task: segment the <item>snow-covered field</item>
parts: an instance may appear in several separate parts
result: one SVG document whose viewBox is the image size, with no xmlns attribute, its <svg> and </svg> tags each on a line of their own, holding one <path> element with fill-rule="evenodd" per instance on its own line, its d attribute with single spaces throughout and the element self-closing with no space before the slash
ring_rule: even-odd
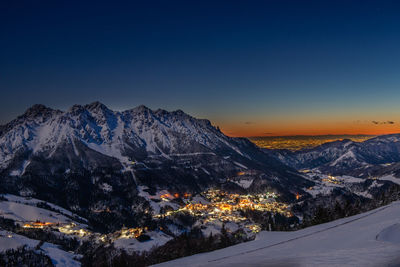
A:
<svg viewBox="0 0 400 267">
<path fill-rule="evenodd" d="M 400 266 L 400 202 L 395 202 L 389 205 L 369 212 L 292 232 L 260 232 L 255 241 L 245 243 L 212 252 L 199 254 L 163 263 L 156 266 L 277 266 Z"/>
<path fill-rule="evenodd" d="M 65 251 L 60 249 L 56 245 L 49 243 L 45 242 L 41 246 L 39 250 L 50 257 L 54 265 L 58 267 L 77 267 L 81 265 L 79 261 L 75 259 L 76 255 Z M 0 230 L 0 253 L 9 249 L 16 249 L 25 245 L 30 248 L 36 248 L 40 241 L 28 238 L 8 231 Z"/>
<path fill-rule="evenodd" d="M 9 201 L 0 201 L 0 217 L 11 219 L 15 221 L 20 224 L 28 222 L 32 222 L 39 221 L 43 222 L 60 223 L 68 223 L 73 222 L 83 228 L 87 228 L 87 225 L 79 223 L 68 217 L 75 217 L 85 221 L 87 220 L 76 215 L 69 211 L 62 208 L 51 203 L 32 198 L 26 198 L 8 194 L 3 196 Z M 60 212 L 51 211 L 35 206 L 39 203 L 43 203 Z"/>
<path fill-rule="evenodd" d="M 168 242 L 168 241 L 172 239 L 172 237 L 161 232 L 151 231 L 153 232 L 148 232 L 146 233 L 151 239 L 145 242 L 141 242 L 134 238 L 125 239 L 123 238 L 118 239 L 112 244 L 117 248 L 123 249 L 129 252 L 140 251 L 138 252 L 144 251 L 148 251 L 155 247 L 161 246 Z"/>
<path fill-rule="evenodd" d="M 58 211 L 60 214 L 65 215 L 71 217 L 76 217 L 80 219 L 81 220 L 85 221 L 87 220 L 63 208 L 49 202 L 44 201 L 29 197 L 22 197 L 10 194 L 6 194 L 2 196 L 4 197 L 10 202 L 20 203 L 37 207 L 35 206 L 39 203 L 44 203 L 54 209 Z"/>
</svg>

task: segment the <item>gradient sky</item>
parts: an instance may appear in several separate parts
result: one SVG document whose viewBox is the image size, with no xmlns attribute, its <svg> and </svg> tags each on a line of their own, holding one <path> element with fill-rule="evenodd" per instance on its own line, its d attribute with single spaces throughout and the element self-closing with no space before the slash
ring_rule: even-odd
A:
<svg viewBox="0 0 400 267">
<path fill-rule="evenodd" d="M 240 136 L 309 134 L 378 134 L 400 132 L 400 1 L 222 1 L 10 1 L 0 1 L 0 123 L 5 123 L 21 113 L 32 104 L 41 103 L 55 108 L 66 109 L 74 104 L 84 104 L 98 100 L 115 110 L 123 110 L 142 104 L 151 108 L 180 109 L 196 117 L 207 118 L 229 135 Z"/>
</svg>

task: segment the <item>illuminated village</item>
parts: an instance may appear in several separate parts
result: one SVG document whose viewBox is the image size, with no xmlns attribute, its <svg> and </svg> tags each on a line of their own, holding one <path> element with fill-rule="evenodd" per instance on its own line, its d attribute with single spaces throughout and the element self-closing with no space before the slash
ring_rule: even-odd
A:
<svg viewBox="0 0 400 267">
<path fill-rule="evenodd" d="M 106 235 L 101 235 L 99 234 L 80 227 L 76 223 L 70 222 L 72 223 L 57 223 L 36 221 L 34 222 L 30 222 L 24 223 L 22 227 L 26 229 L 40 229 L 55 230 L 66 235 L 76 236 L 81 238 L 90 237 L 97 237 L 100 241 L 105 242 L 112 242 L 119 239 L 131 239 L 140 237 L 144 233 L 149 229 L 147 227 L 127 228 L 125 227 L 120 230 L 110 234 Z"/>
<path fill-rule="evenodd" d="M 328 175 L 327 178 L 323 178 L 322 181 L 328 183 L 334 184 L 338 185 L 343 183 L 335 177 L 330 175 Z"/>
<path fill-rule="evenodd" d="M 247 218 L 241 215 L 240 211 L 251 210 L 255 210 L 265 212 L 278 213 L 288 217 L 293 216 L 288 205 L 277 201 L 277 195 L 274 193 L 269 193 L 250 195 L 252 194 L 243 194 L 229 193 L 216 189 L 211 189 L 200 194 L 202 197 L 207 200 L 207 204 L 195 203 L 189 199 L 185 199 L 186 205 L 176 210 L 168 211 L 164 213 L 154 215 L 154 218 L 159 219 L 168 217 L 182 212 L 186 212 L 197 218 L 203 224 L 218 222 L 228 223 L 226 222 L 242 223 L 253 232 L 258 232 L 261 230 L 260 226 L 254 224 Z M 171 198 L 161 196 L 163 201 L 170 201 Z"/>
<path fill-rule="evenodd" d="M 158 220 L 172 217 L 181 213 L 189 214 L 195 218 L 198 224 L 205 226 L 215 225 L 219 225 L 227 223 L 234 223 L 239 227 L 250 233 L 254 234 L 261 231 L 261 226 L 253 222 L 248 218 L 244 216 L 242 211 L 252 211 L 271 212 L 273 215 L 278 213 L 284 216 L 289 217 L 293 216 L 289 205 L 277 201 L 278 196 L 274 193 L 270 192 L 262 194 L 244 194 L 230 193 L 217 189 L 211 189 L 194 197 L 188 193 L 171 193 L 164 191 L 156 197 L 162 204 L 175 206 L 175 209 L 169 209 L 160 213 L 153 212 L 153 219 Z M 129 239 L 137 239 L 150 230 L 146 227 L 128 228 L 124 227 L 118 231 L 106 235 L 89 231 L 85 226 L 72 222 L 43 222 L 38 220 L 33 222 L 23 222 L 22 227 L 26 229 L 41 229 L 60 232 L 62 234 L 83 239 L 94 238 L 103 243 L 111 243 L 118 240 Z M 179 206 L 176 205 L 177 201 L 181 203 Z"/>
<path fill-rule="evenodd" d="M 57 230 L 62 233 L 64 234 L 71 235 L 76 235 L 80 237 L 84 237 L 92 234 L 91 232 L 83 228 L 81 228 L 76 224 L 72 222 L 70 223 L 59 223 L 43 222 L 38 221 L 34 222 L 28 222 L 23 225 L 23 228 L 30 229 L 48 229 Z"/>
</svg>

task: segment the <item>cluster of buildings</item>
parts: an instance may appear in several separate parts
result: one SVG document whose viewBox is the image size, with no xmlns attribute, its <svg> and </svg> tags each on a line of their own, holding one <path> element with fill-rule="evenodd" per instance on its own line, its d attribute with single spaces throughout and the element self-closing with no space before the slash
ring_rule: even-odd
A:
<svg viewBox="0 0 400 267">
<path fill-rule="evenodd" d="M 94 233 L 83 228 L 80 228 L 77 224 L 72 222 L 68 223 L 62 223 L 46 222 L 37 221 L 33 222 L 27 222 L 23 224 L 23 228 L 30 229 L 42 229 L 57 230 L 62 233 L 68 235 L 72 235 L 77 236 L 82 238 L 89 236 L 96 236 L 103 242 L 107 242 L 111 241 L 112 242 L 118 239 L 131 239 L 140 237 L 144 233 L 148 230 L 147 227 L 127 228 L 125 227 L 118 231 L 107 235 L 101 235 L 97 233 Z"/>
<path fill-rule="evenodd" d="M 335 177 L 330 175 L 328 175 L 327 178 L 323 178 L 322 181 L 325 182 L 338 185 L 343 183 Z"/>
<path fill-rule="evenodd" d="M 161 201 L 169 202 L 176 198 L 182 198 L 185 204 L 179 208 L 171 209 L 163 213 L 154 215 L 155 219 L 165 218 L 183 212 L 188 213 L 197 219 L 203 225 L 226 223 L 231 222 L 246 228 L 251 232 L 255 233 L 260 231 L 261 227 L 246 217 L 242 211 L 256 210 L 265 212 L 278 213 L 288 217 L 293 216 L 288 205 L 277 201 L 277 195 L 272 192 L 261 194 L 244 194 L 230 193 L 216 189 L 211 189 L 202 193 L 200 197 L 192 198 L 190 194 L 186 193 L 180 194 L 176 193 L 172 194 L 165 192 L 159 196 Z M 125 228 L 125 227 L 118 231 L 107 235 L 102 235 L 88 231 L 80 226 L 73 222 L 63 223 L 45 222 L 37 221 L 35 222 L 25 222 L 22 227 L 30 229 L 44 229 L 55 230 L 67 235 L 72 235 L 80 237 L 95 236 L 102 242 L 113 242 L 119 239 L 131 239 L 138 238 L 148 230 L 147 227 Z"/>
<path fill-rule="evenodd" d="M 53 230 L 57 230 L 62 233 L 69 235 L 76 235 L 80 237 L 84 237 L 92 234 L 91 232 L 83 228 L 81 228 L 76 224 L 72 222 L 70 223 L 61 223 L 45 222 L 37 221 L 35 222 L 30 222 L 24 223 L 23 228 L 34 229 L 42 229 L 47 228 Z"/>
<path fill-rule="evenodd" d="M 287 217 L 293 216 L 288 205 L 277 201 L 277 195 L 272 192 L 261 194 L 241 194 L 224 192 L 224 191 L 216 189 L 211 189 L 201 194 L 206 200 L 207 204 L 187 202 L 187 204 L 180 208 L 175 210 L 170 210 L 162 214 L 158 214 L 154 216 L 156 219 L 168 217 L 181 212 L 186 212 L 199 219 L 204 224 L 211 223 L 216 221 L 225 222 L 243 223 L 250 221 L 239 211 L 252 210 L 256 210 L 266 212 L 279 213 Z M 261 229 L 258 225 L 250 224 L 249 226 L 251 231 L 257 232 Z"/>
<path fill-rule="evenodd" d="M 137 238 L 141 236 L 147 229 L 147 227 L 143 228 L 139 227 L 135 228 L 124 228 L 119 231 L 117 239 L 120 238 L 129 239 L 133 238 Z"/>
</svg>

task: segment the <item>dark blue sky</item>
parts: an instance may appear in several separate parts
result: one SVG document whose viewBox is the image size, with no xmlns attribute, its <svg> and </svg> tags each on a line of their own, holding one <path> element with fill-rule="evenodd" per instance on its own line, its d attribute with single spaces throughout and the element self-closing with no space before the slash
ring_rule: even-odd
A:
<svg viewBox="0 0 400 267">
<path fill-rule="evenodd" d="M 0 89 L 0 123 L 6 123 L 34 103 L 42 103 L 55 108 L 66 109 L 75 103 L 82 104 L 98 100 L 115 109 L 125 109 L 144 104 L 152 108 L 181 109 L 195 116 L 209 118 L 231 135 L 248 135 L 298 133 L 331 133 L 338 122 L 341 133 L 353 124 L 359 124 L 352 132 L 364 129 L 360 122 L 394 120 L 400 116 L 399 102 L 400 97 L 400 1 L 277 1 L 125 1 L 1 1 L 0 6 Z"/>
</svg>

